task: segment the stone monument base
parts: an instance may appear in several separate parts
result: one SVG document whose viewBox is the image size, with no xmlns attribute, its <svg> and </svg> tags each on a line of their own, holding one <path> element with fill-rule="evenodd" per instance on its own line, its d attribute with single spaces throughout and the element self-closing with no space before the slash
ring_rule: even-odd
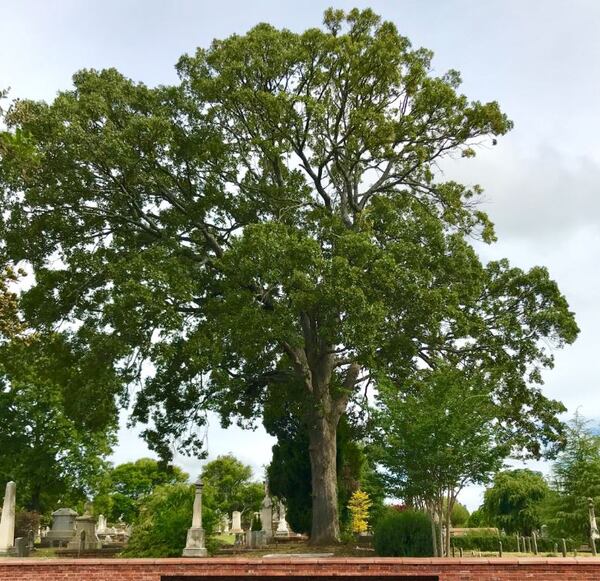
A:
<svg viewBox="0 0 600 581">
<path fill-rule="evenodd" d="M 185 557 L 205 557 L 208 555 L 207 550 L 205 547 L 205 536 L 204 529 L 200 528 L 192 528 L 188 529 L 186 546 L 183 551 L 182 555 Z"/>
</svg>

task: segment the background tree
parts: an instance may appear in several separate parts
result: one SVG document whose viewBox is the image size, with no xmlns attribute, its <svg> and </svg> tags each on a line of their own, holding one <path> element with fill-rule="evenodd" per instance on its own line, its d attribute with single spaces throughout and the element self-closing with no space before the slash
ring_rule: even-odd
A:
<svg viewBox="0 0 600 581">
<path fill-rule="evenodd" d="M 178 467 L 166 465 L 150 458 L 142 458 L 136 461 L 121 464 L 106 471 L 102 484 L 102 489 L 94 499 L 94 513 L 99 514 L 104 514 L 110 522 L 116 522 L 121 520 L 127 523 L 133 523 L 138 515 L 141 501 L 147 496 L 158 486 L 165 484 L 187 483 L 189 476 Z"/>
<path fill-rule="evenodd" d="M 76 73 L 73 90 L 61 93 L 51 105 L 23 100 L 8 109 L 0 159 L 3 235 L 12 261 L 27 260 L 35 270 L 35 286 L 22 297 L 25 310 L 36 326 L 51 328 L 59 321 L 73 322 L 70 339 L 84 342 L 121 376 L 121 390 L 104 389 L 113 398 L 135 379 L 144 384 L 135 403 L 135 417 L 154 426 L 144 432 L 151 447 L 168 458 L 172 439 L 198 454 L 201 440 L 188 426 L 202 424 L 207 406 L 219 410 L 227 422 L 237 414 L 241 422 L 260 416 L 266 387 L 283 370 L 293 369 L 306 404 L 303 419 L 308 429 L 313 501 L 312 542 L 327 542 L 338 539 L 337 426 L 349 404 L 377 372 L 405 373 L 433 356 L 439 335 L 452 333 L 455 345 L 476 345 L 485 327 L 493 356 L 515 357 L 514 373 L 505 388 L 514 407 L 531 405 L 532 396 L 521 376 L 551 362 L 551 352 L 535 340 L 554 336 L 557 344 L 574 340 L 577 331 L 562 296 L 541 270 L 525 290 L 504 263 L 496 264 L 497 295 L 486 326 L 461 307 L 481 296 L 479 262 L 464 236 L 477 235 L 490 242 L 494 235 L 488 217 L 472 204 L 480 190 L 441 180 L 436 166 L 445 155 L 473 156 L 473 143 L 506 133 L 512 125 L 494 103 L 470 102 L 457 92 L 461 80 L 454 70 L 441 77 L 431 76 L 431 52 L 412 48 L 391 22 L 382 22 L 371 10 L 325 13 L 325 27 L 298 34 L 261 24 L 243 36 L 232 36 L 179 61 L 180 85 L 153 89 L 129 81 L 113 70 Z M 536 323 L 529 332 L 495 333 L 494 324 L 513 313 L 519 322 Z M 142 361 L 152 361 L 154 375 L 142 377 Z"/>
<path fill-rule="evenodd" d="M 452 527 L 466 527 L 470 517 L 470 514 L 467 508 L 462 504 L 456 501 L 450 514 L 451 523 Z"/>
<path fill-rule="evenodd" d="M 204 489 L 211 500 L 211 508 L 220 514 L 230 516 L 233 511 L 239 511 L 246 522 L 250 524 L 254 512 L 259 511 L 265 494 L 263 484 L 252 481 L 253 475 L 251 467 L 244 464 L 232 455 L 228 454 L 219 456 L 204 466 L 202 472 L 202 481 L 204 485 Z"/>
<path fill-rule="evenodd" d="M 542 525 L 541 508 L 550 491 L 547 483 L 541 473 L 526 469 L 515 469 L 500 472 L 495 475 L 492 486 L 485 491 L 484 500 L 482 507 L 489 522 L 507 533 L 517 533 L 528 536 Z"/>
<path fill-rule="evenodd" d="M 551 484 L 553 493 L 549 498 L 543 510 L 544 520 L 553 536 L 571 538 L 585 543 L 589 542 L 590 533 L 587 498 L 593 498 L 596 506 L 600 506 L 600 437 L 593 433 L 588 423 L 580 415 L 576 415 L 569 425 L 565 447 L 553 465 Z"/>
<path fill-rule="evenodd" d="M 469 528 L 476 528 L 485 527 L 489 526 L 489 524 L 487 516 L 481 507 L 471 513 L 467 522 L 466 525 Z"/>
<path fill-rule="evenodd" d="M 441 524 L 450 529 L 451 517 L 458 495 L 465 485 L 486 483 L 495 471 L 499 469 L 510 450 L 505 435 L 495 419 L 498 413 L 489 388 L 478 376 L 471 377 L 457 369 L 441 365 L 434 371 L 424 370 L 410 382 L 406 381 L 401 392 L 394 386 L 385 389 L 380 384 L 378 424 L 380 430 L 376 438 L 380 462 L 392 494 L 428 511 L 432 522 L 439 523 L 434 547 L 441 556 L 448 551 L 448 542 L 443 549 Z"/>
<path fill-rule="evenodd" d="M 15 340 L 0 346 L 0 419 L 2 426 L 0 433 L 0 481 L 15 480 L 19 486 L 18 503 L 26 509 L 43 513 L 56 509 L 59 505 L 76 504 L 84 501 L 95 489 L 107 466 L 106 457 L 115 441 L 114 401 L 108 409 L 102 409 L 102 398 L 97 399 L 95 407 L 84 408 L 92 395 L 85 374 L 90 371 L 81 356 L 65 345 L 58 335 L 33 337 L 28 340 Z M 70 365 L 75 359 L 82 364 L 78 371 Z M 71 369 L 68 381 L 65 372 L 67 368 Z"/>
</svg>

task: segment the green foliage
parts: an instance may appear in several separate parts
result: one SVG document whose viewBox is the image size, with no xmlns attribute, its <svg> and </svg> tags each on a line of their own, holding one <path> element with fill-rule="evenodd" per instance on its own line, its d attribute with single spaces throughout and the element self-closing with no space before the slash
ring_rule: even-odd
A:
<svg viewBox="0 0 600 581">
<path fill-rule="evenodd" d="M 234 511 L 240 511 L 247 527 L 250 523 L 253 513 L 259 511 L 264 494 L 263 484 L 251 481 L 252 475 L 252 470 L 250 466 L 244 464 L 232 455 L 222 455 L 205 465 L 202 471 L 202 479 L 205 493 L 210 500 L 210 507 L 222 515 L 230 515 Z"/>
<path fill-rule="evenodd" d="M 263 527 L 262 528 L 262 523 L 261 519 L 259 515 L 255 514 L 252 519 L 251 526 L 251 531 L 261 531 Z"/>
<path fill-rule="evenodd" d="M 496 474 L 492 486 L 485 491 L 483 509 L 489 522 L 508 533 L 517 533 L 529 536 L 542 525 L 541 507 L 549 492 L 549 487 L 542 474 L 528 469 L 516 469 L 503 471 Z"/>
<path fill-rule="evenodd" d="M 374 535 L 374 544 L 376 555 L 386 557 L 424 557 L 433 556 L 432 531 L 431 521 L 425 513 L 409 510 L 400 512 L 391 510 L 381 517 L 375 528 Z"/>
<path fill-rule="evenodd" d="M 19 335 L 24 330 L 23 325 L 19 318 L 18 307 L 18 298 L 11 286 L 17 282 L 19 273 L 9 267 L 5 267 L 0 261 L 0 345 L 9 339 Z M 2 93 L 0 90 L 0 98 L 2 98 Z"/>
<path fill-rule="evenodd" d="M 267 475 L 270 493 L 277 497 L 286 499 L 286 519 L 294 532 L 310 534 L 312 522 L 311 467 L 308 452 L 308 437 L 304 431 L 285 440 L 282 436 L 272 448 L 272 461 L 267 467 Z"/>
<path fill-rule="evenodd" d="M 585 543 L 589 542 L 590 532 L 588 510 L 588 498 L 592 498 L 598 511 L 600 504 L 600 438 L 591 432 L 585 420 L 577 414 L 567 430 L 567 440 L 565 448 L 553 466 L 552 483 L 553 492 L 544 506 L 543 515 L 552 535 L 559 537 L 571 537 Z"/>
<path fill-rule="evenodd" d="M 194 486 L 181 483 L 159 485 L 147 496 L 142 500 L 138 517 L 134 524 L 132 535 L 123 555 L 134 557 L 180 557 L 186 543 L 187 530 L 191 526 L 192 510 L 194 498 Z M 203 506 L 203 527 L 208 538 L 213 533 L 216 522 L 216 513 L 207 506 Z M 207 542 L 207 548 L 212 545 Z"/>
<path fill-rule="evenodd" d="M 369 510 L 372 503 L 367 493 L 359 489 L 354 492 L 349 501 L 348 508 L 351 514 L 351 519 L 350 528 L 353 533 L 363 533 L 367 532 L 369 523 Z"/>
<path fill-rule="evenodd" d="M 178 467 L 166 465 L 149 458 L 143 458 L 135 461 L 121 464 L 107 471 L 103 480 L 100 493 L 94 498 L 94 513 L 99 514 L 104 514 L 110 523 L 121 520 L 127 523 L 134 523 L 139 511 L 140 501 L 154 490 L 157 486 L 165 484 L 185 483 L 190 477 Z"/>
<path fill-rule="evenodd" d="M 53 510 L 59 505 L 78 504 L 94 491 L 107 465 L 106 458 L 115 440 L 115 427 L 114 406 L 103 409 L 103 395 L 98 396 L 97 406 L 86 411 L 72 400 L 78 396 L 82 404 L 89 401 L 93 395 L 84 387 L 90 387 L 83 376 L 89 371 L 83 362 L 79 370 L 66 374 L 64 368 L 79 357 L 74 347 L 67 345 L 59 335 L 32 336 L 27 340 L 13 340 L 0 346 L 0 419 L 2 426 L 0 433 L 0 482 L 15 480 L 18 484 L 17 503 L 27 509 L 43 513 Z"/>
<path fill-rule="evenodd" d="M 468 509 L 463 505 L 457 502 L 456 502 L 453 507 L 450 515 L 452 527 L 465 527 L 470 519 L 470 515 Z"/>
</svg>

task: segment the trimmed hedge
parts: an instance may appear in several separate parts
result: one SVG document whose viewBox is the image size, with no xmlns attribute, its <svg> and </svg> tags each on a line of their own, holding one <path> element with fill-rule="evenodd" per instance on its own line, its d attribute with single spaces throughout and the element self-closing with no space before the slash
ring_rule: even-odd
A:
<svg viewBox="0 0 600 581">
<path fill-rule="evenodd" d="M 424 557 L 433 556 L 432 532 L 430 519 L 425 513 L 409 510 L 403 512 L 389 511 L 379 519 L 374 531 L 374 547 L 377 555 L 387 557 Z"/>
<path fill-rule="evenodd" d="M 451 545 L 457 549 L 462 548 L 464 551 L 477 550 L 485 552 L 497 552 L 499 549 L 499 541 L 502 541 L 502 547 L 504 552 L 518 552 L 516 535 L 484 535 L 468 534 L 464 536 L 451 538 Z M 542 538 L 538 537 L 537 542 L 538 552 L 543 553 L 550 553 L 554 551 L 555 543 L 558 547 L 558 552 L 562 552 L 562 539 Z M 567 550 L 572 551 L 580 546 L 570 539 L 566 539 Z M 521 550 L 523 552 L 523 537 L 520 538 Z M 533 552 L 533 541 L 531 541 L 532 550 Z"/>
</svg>

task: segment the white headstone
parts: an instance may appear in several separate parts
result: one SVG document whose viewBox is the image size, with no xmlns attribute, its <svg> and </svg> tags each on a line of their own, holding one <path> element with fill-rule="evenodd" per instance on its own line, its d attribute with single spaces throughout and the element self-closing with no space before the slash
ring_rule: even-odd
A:
<svg viewBox="0 0 600 581">
<path fill-rule="evenodd" d="M 227 515 L 223 515 L 221 522 L 221 524 L 222 532 L 226 534 L 230 532 L 229 523 L 229 519 Z"/>
<path fill-rule="evenodd" d="M 0 553 L 8 553 L 14 545 L 15 514 L 16 508 L 16 483 L 11 481 L 7 483 L 5 493 L 2 514 L 0 521 Z"/>
<path fill-rule="evenodd" d="M 233 511 L 232 514 L 232 525 L 231 530 L 230 532 L 234 534 L 239 534 L 244 532 L 241 526 L 241 512 L 237 511 Z"/>
<path fill-rule="evenodd" d="M 286 520 L 286 515 L 285 506 L 280 502 L 279 509 L 279 520 L 276 533 L 276 536 L 289 536 L 289 528 L 288 524 Z"/>
<path fill-rule="evenodd" d="M 106 517 L 105 516 L 101 514 L 98 518 L 98 522 L 96 528 L 96 533 L 99 534 L 108 534 Z"/>
</svg>

